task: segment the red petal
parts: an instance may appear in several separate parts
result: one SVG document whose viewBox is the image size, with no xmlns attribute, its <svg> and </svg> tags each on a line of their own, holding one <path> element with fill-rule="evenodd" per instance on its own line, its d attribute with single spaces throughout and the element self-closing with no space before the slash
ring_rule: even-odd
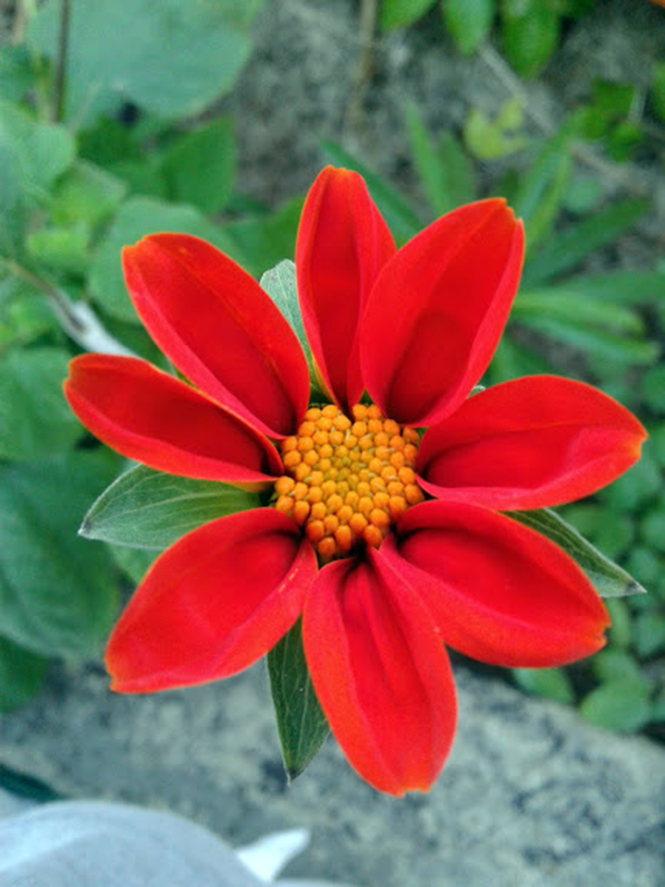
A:
<svg viewBox="0 0 665 887">
<path fill-rule="evenodd" d="M 614 480 L 637 460 L 646 432 L 632 414 L 611 398 L 594 388 L 579 382 L 551 376 L 533 376 L 498 385 L 470 398 L 451 416 L 426 431 L 419 450 L 419 469 L 423 488 L 436 497 L 454 501 L 463 501 L 500 510 L 537 508 L 567 502 L 589 495 Z"/>
<path fill-rule="evenodd" d="M 466 396 L 484 372 L 496 348 L 517 289 L 523 258 L 523 228 L 501 199 L 492 199 L 464 206 L 442 217 L 406 244 L 384 268 L 369 299 L 360 334 L 363 377 L 370 394 L 388 416 L 407 425 L 430 425 L 452 411 Z"/>
<path fill-rule="evenodd" d="M 279 437 L 292 433 L 306 408 L 309 395 L 309 378 L 306 363 L 296 336 L 273 302 L 252 277 L 215 247 L 193 236 L 177 234 L 154 234 L 123 250 L 123 261 L 126 283 L 137 311 L 154 340 L 180 370 L 206 393 L 271 437 Z"/>
<path fill-rule="evenodd" d="M 328 167 L 319 174 L 309 193 L 302 214 L 296 248 L 296 265 L 299 295 L 304 324 L 316 363 L 327 387 L 344 409 L 357 402 L 364 388 L 360 372 L 358 337 L 359 320 L 367 298 L 380 270 L 395 251 L 394 242 L 387 226 L 369 194 L 362 178 L 356 172 Z"/>
<path fill-rule="evenodd" d="M 301 536 L 294 522 L 273 508 L 265 508 L 223 517 L 190 532 L 158 558 L 135 593 L 116 626 L 108 644 L 106 659 L 114 690 L 121 692 L 148 692 L 217 680 L 241 671 L 266 653 L 294 623 L 302 611 L 303 600 L 317 572 L 314 550 Z"/>
<path fill-rule="evenodd" d="M 378 554 L 370 549 L 367 561 L 339 560 L 322 569 L 306 601 L 303 619 L 303 636 L 306 656 L 317 695 L 335 735 L 351 764 L 364 779 L 378 789 L 396 795 L 414 789 L 427 790 L 439 774 L 450 748 L 456 726 L 456 705 L 453 679 L 448 659 L 433 621 L 417 595 Z"/>
<path fill-rule="evenodd" d="M 275 448 L 263 435 L 185 383 L 136 358 L 90 354 L 78 357 L 70 362 L 70 375 L 64 384 L 65 395 L 72 409 L 87 428 L 105 443 L 122 454 L 157 469 L 179 475 L 235 483 L 265 483 L 284 472 Z"/>
<path fill-rule="evenodd" d="M 389 537 L 380 550 L 420 593 L 428 606 L 446 644 L 475 659 L 503 666 L 534 667 L 561 665 L 593 654 L 605 644 L 603 632 L 610 623 L 603 603 L 574 561 L 551 541 L 507 517 L 475 506 L 429 500 L 408 510 L 398 523 L 399 542 Z"/>
</svg>

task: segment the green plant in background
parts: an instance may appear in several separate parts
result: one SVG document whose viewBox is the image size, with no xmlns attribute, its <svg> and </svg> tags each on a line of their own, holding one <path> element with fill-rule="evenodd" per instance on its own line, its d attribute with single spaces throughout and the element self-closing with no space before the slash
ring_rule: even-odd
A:
<svg viewBox="0 0 665 887">
<path fill-rule="evenodd" d="M 233 192 L 235 143 L 230 119 L 220 117 L 203 124 L 186 123 L 231 87 L 250 50 L 249 26 L 262 1 L 204 0 L 192 7 L 177 0 L 91 4 L 50 0 L 27 16 L 27 30 L 0 50 L 0 558 L 0 711 L 27 700 L 38 688 L 50 657 L 72 658 L 97 656 L 118 609 L 120 571 L 136 574 L 145 567 L 107 547 L 82 543 L 76 536 L 86 505 L 121 470 L 118 458 L 104 449 L 91 448 L 63 402 L 60 387 L 70 357 L 80 348 L 153 354 L 129 302 L 120 275 L 119 247 L 151 230 L 168 228 L 198 234 L 212 240 L 259 272 L 288 252 L 282 243 L 292 243 L 298 202 L 273 217 L 257 206 L 239 216 L 233 204 L 245 208 Z M 219 224 L 220 212 L 237 221 Z"/>
<path fill-rule="evenodd" d="M 52 655 L 66 659 L 97 655 L 117 610 L 122 575 L 138 582 L 155 552 L 79 541 L 75 535 L 87 505 L 123 468 L 115 455 L 92 445 L 61 399 L 60 386 L 69 358 L 80 349 L 126 351 L 161 360 L 138 323 L 122 279 L 118 251 L 148 232 L 167 229 L 197 234 L 211 241 L 257 276 L 290 255 L 302 203 L 297 197 L 273 213 L 238 194 L 234 187 L 236 151 L 232 119 L 200 114 L 231 87 L 250 49 L 249 26 L 262 1 L 218 0 L 95 3 L 49 0 L 30 15 L 25 33 L 0 50 L 0 552 L 0 711 L 22 703 L 37 690 Z M 588 272 L 585 262 L 629 231 L 650 205 L 643 198 L 605 200 L 604 168 L 577 162 L 589 145 L 614 161 L 628 161 L 644 146 L 644 128 L 632 119 L 636 91 L 627 84 L 598 82 L 587 103 L 555 132 L 536 140 L 527 131 L 523 99 L 513 96 L 491 116 L 472 108 L 461 134 L 428 132 L 415 105 L 405 107 L 405 126 L 425 206 L 417 209 L 383 178 L 371 172 L 337 144 L 324 143 L 329 161 L 361 171 L 398 242 L 405 242 L 429 220 L 480 196 L 478 165 L 499 162 L 504 179 L 496 187 L 525 219 L 529 255 L 507 335 L 489 372 L 488 382 L 556 368 L 562 361 L 589 376 L 648 420 L 652 437 L 642 463 L 604 495 L 563 512 L 597 546 L 626 567 L 652 593 L 609 602 L 615 623 L 607 650 L 586 668 L 515 673 L 523 688 L 580 703 L 584 716 L 615 729 L 661 731 L 665 715 L 665 535 L 665 372 L 661 363 L 665 336 L 665 268 Z M 462 53 L 476 52 L 494 26 L 508 61 L 521 76 L 539 71 L 558 44 L 561 20 L 587 12 L 595 3 L 522 0 L 445 0 L 440 6 L 448 29 Z M 437 0 L 382 0 L 382 27 L 409 25 L 433 8 Z M 649 101 L 655 116 L 665 119 L 665 68 L 655 65 Z M 71 9 L 65 56 L 60 26 L 65 8 Z M 217 489 L 201 505 L 214 508 Z M 167 488 L 164 515 L 173 515 Z M 60 87 L 66 57 L 66 90 Z"/>
<path fill-rule="evenodd" d="M 650 420 L 651 437 L 641 463 L 610 489 L 589 502 L 563 509 L 563 515 L 603 552 L 627 568 L 651 593 L 608 601 L 614 624 L 607 648 L 588 664 L 571 669 L 515 670 L 515 679 L 524 689 L 565 702 L 578 702 L 582 715 L 601 726 L 623 731 L 646 729 L 660 736 L 665 718 L 665 476 L 665 373 L 662 363 L 665 340 L 665 269 L 586 273 L 584 261 L 631 230 L 649 206 L 646 198 L 603 201 L 603 171 L 586 171 L 576 159 L 575 147 L 591 137 L 611 152 L 612 143 L 604 140 L 621 115 L 609 115 L 595 98 L 547 139 L 527 140 L 515 100 L 492 120 L 485 118 L 479 131 L 477 114 L 464 129 L 464 144 L 448 131 L 433 138 L 414 105 L 406 105 L 405 116 L 414 166 L 431 218 L 479 196 L 473 159 L 478 144 L 486 161 L 488 143 L 494 158 L 510 155 L 520 148 L 529 156 L 526 174 L 508 172 L 499 188 L 526 222 L 527 254 L 522 286 L 516 298 L 508 329 L 487 375 L 490 384 L 535 372 L 550 372 L 570 364 Z M 348 164 L 365 175 L 374 196 L 396 232 L 405 240 L 423 224 L 419 214 L 388 182 L 373 174 L 336 144 L 324 144 L 331 162 Z"/>
<path fill-rule="evenodd" d="M 419 20 L 434 7 L 438 7 L 446 28 L 460 52 L 466 55 L 476 52 L 488 37 L 496 21 L 498 27 L 500 44 L 507 59 L 515 71 L 522 77 L 533 77 L 541 71 L 559 45 L 562 24 L 565 19 L 580 17 L 593 8 L 596 0 L 382 0 L 380 22 L 384 30 L 408 26 Z"/>
</svg>

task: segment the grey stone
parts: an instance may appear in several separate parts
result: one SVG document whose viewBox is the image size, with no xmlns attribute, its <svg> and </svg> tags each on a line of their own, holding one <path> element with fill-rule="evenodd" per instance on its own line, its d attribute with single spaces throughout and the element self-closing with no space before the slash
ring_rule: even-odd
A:
<svg viewBox="0 0 665 887">
<path fill-rule="evenodd" d="M 0 760 L 46 781 L 68 797 L 111 799 L 170 810 L 204 825 L 233 844 L 246 843 L 274 830 L 304 826 L 312 831 L 312 846 L 290 866 L 290 876 L 322 878 L 364 885 L 436 884 L 442 887 L 600 887 L 661 887 L 665 881 L 665 750 L 642 738 L 617 737 L 582 723 L 574 712 L 554 704 L 526 697 L 505 684 L 457 667 L 461 722 L 450 761 L 431 793 L 396 799 L 380 795 L 363 783 L 347 765 L 334 741 L 330 739 L 310 767 L 290 788 L 284 780 L 264 666 L 260 665 L 226 682 L 151 696 L 121 696 L 110 693 L 101 669 L 72 669 L 30 706 L 5 718 L 2 725 Z"/>
</svg>

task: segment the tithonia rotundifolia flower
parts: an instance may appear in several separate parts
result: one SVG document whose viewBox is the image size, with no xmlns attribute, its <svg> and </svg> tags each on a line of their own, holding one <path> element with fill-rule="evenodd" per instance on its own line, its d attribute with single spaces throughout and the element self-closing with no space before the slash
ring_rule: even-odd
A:
<svg viewBox="0 0 665 887">
<path fill-rule="evenodd" d="M 639 422 L 614 400 L 587 384 L 550 375 L 529 376 L 472 393 L 493 357 L 518 287 L 524 254 L 523 226 L 500 198 L 456 208 L 398 249 L 362 178 L 355 172 L 328 167 L 319 174 L 304 203 L 295 255 L 299 303 L 323 398 L 310 402 L 310 376 L 299 340 L 275 304 L 252 277 L 212 245 L 189 235 L 153 233 L 122 252 L 126 283 L 137 312 L 154 341 L 187 382 L 136 358 L 90 354 L 73 359 L 65 391 L 71 407 L 94 435 L 126 456 L 160 471 L 262 490 L 264 507 L 221 517 L 186 534 L 155 561 L 120 618 L 107 646 L 107 665 L 117 692 L 148 692 L 212 681 L 237 673 L 265 655 L 301 616 L 303 644 L 315 691 L 334 734 L 356 772 L 378 789 L 395 794 L 431 787 L 449 754 L 456 726 L 456 697 L 446 646 L 483 662 L 518 667 L 559 666 L 601 649 L 609 616 L 582 569 L 553 542 L 502 512 L 554 506 L 589 495 L 612 481 L 637 460 L 645 433 Z"/>
</svg>

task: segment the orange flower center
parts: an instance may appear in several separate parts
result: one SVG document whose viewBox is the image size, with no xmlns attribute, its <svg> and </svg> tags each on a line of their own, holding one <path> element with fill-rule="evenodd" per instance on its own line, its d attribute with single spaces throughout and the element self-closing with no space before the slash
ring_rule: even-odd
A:
<svg viewBox="0 0 665 887">
<path fill-rule="evenodd" d="M 425 498 L 416 482 L 415 467 L 420 438 L 416 430 L 383 417 L 376 405 L 355 404 L 352 409 L 352 420 L 333 405 L 309 409 L 296 434 L 281 441 L 281 452 L 286 474 L 275 483 L 275 507 L 292 517 L 304 530 L 323 562 L 347 555 L 362 545 L 380 546 L 398 515 Z"/>
</svg>

